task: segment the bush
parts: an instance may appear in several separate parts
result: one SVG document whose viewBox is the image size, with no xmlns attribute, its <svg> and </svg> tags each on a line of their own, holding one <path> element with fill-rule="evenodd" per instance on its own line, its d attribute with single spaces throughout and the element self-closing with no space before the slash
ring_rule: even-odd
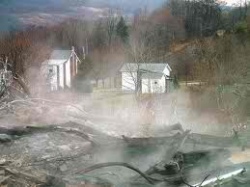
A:
<svg viewBox="0 0 250 187">
<path fill-rule="evenodd" d="M 243 22 L 238 22 L 240 23 L 236 24 L 235 28 L 235 32 L 238 33 L 247 33 L 248 31 L 248 26 L 246 21 L 241 21 Z"/>
</svg>

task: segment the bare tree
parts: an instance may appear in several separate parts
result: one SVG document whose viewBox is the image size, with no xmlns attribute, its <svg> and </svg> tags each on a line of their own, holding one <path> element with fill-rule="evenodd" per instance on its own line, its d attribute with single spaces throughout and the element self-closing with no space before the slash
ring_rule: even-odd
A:
<svg viewBox="0 0 250 187">
<path fill-rule="evenodd" d="M 10 70 L 13 76 L 14 80 L 15 80 L 11 86 L 15 90 L 30 95 L 31 93 L 29 88 L 33 85 L 37 85 L 38 79 L 36 83 L 34 81 L 40 71 L 40 68 L 43 61 L 48 58 L 49 51 L 50 51 L 46 43 L 47 39 L 48 39 L 47 34 L 48 29 L 38 28 L 29 28 L 23 31 L 18 31 L 10 33 L 0 40 L 0 49 L 3 54 L 8 57 L 9 70 Z M 32 77 L 29 76 L 31 69 L 36 71 Z"/>
<path fill-rule="evenodd" d="M 86 52 L 88 52 L 87 48 L 86 44 L 87 45 L 88 40 L 90 37 L 90 33 L 92 32 L 93 28 L 93 24 L 88 21 L 85 20 L 69 19 L 58 25 L 56 27 L 57 32 L 54 33 L 54 37 L 56 38 L 56 41 L 55 41 L 57 45 L 66 47 L 75 46 L 77 50 L 78 49 L 82 50 L 82 46 L 86 48 Z"/>
<path fill-rule="evenodd" d="M 247 107 L 245 103 L 249 102 L 247 97 L 250 89 L 248 82 L 249 82 L 249 61 L 250 57 L 247 51 L 250 49 L 250 45 L 247 41 L 243 46 L 239 39 L 233 35 L 228 35 L 222 38 L 216 38 L 212 40 L 204 39 L 201 43 L 197 43 L 198 51 L 198 56 L 197 60 L 194 64 L 193 71 L 195 80 L 200 81 L 204 83 L 205 88 L 209 88 L 213 90 L 215 100 L 217 104 L 218 110 L 225 114 L 230 119 L 231 123 L 235 125 L 238 124 L 241 118 L 247 117 L 244 113 Z"/>
<path fill-rule="evenodd" d="M 133 81 L 135 87 L 135 91 L 136 95 L 139 95 L 141 92 L 142 83 L 141 78 L 142 74 L 141 65 L 153 61 L 153 56 L 152 51 L 148 45 L 146 43 L 146 38 L 145 38 L 141 35 L 140 34 L 138 38 L 136 34 L 132 36 L 131 36 L 129 41 L 129 45 L 127 49 L 128 55 L 129 56 L 128 58 L 133 62 L 132 67 L 127 67 L 127 68 L 129 71 L 131 78 Z M 134 73 L 134 71 L 136 68 L 136 73 Z"/>
<path fill-rule="evenodd" d="M 113 51 L 113 47 L 112 47 L 114 39 L 115 39 L 116 35 L 116 26 L 119 20 L 120 15 L 120 11 L 117 9 L 111 9 L 113 8 L 109 9 L 106 17 L 106 30 L 108 38 L 108 45 L 111 51 Z"/>
</svg>

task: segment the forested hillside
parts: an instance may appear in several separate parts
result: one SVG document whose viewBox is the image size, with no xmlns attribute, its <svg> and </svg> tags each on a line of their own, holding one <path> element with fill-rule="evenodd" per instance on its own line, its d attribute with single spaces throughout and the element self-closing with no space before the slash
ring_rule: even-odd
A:
<svg viewBox="0 0 250 187">
<path fill-rule="evenodd" d="M 124 15 L 129 15 L 133 14 L 137 11 L 142 7 L 147 7 L 150 12 L 161 6 L 166 0 L 146 0 L 148 1 L 140 0 L 127 1 L 125 0 L 121 1 L 113 0 L 43 0 L 45 1 L 37 0 L 24 0 L 20 1 L 10 0 L 0 0 L 0 10 L 1 8 L 0 19 L 1 23 L 0 27 L 0 31 L 8 31 L 18 29 L 32 25 L 40 25 L 57 24 L 68 18 L 90 19 L 97 19 L 102 16 L 106 12 L 108 8 L 116 8 L 122 9 Z"/>
</svg>

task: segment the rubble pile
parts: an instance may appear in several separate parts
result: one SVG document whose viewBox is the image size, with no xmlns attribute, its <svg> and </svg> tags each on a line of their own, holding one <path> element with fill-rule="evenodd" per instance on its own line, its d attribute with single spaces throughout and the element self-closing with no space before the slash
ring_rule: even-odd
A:
<svg viewBox="0 0 250 187">
<path fill-rule="evenodd" d="M 198 135 L 186 131 L 169 136 L 164 137 L 132 138 L 124 136 L 119 138 L 107 135 L 85 124 L 79 124 L 72 122 L 68 123 L 38 126 L 30 126 L 14 128 L 0 128 L 1 141 L 0 146 L 0 185 L 9 187 L 14 186 L 22 187 L 27 186 L 63 186 L 67 187 L 86 186 L 101 186 L 99 187 L 120 186 L 191 186 L 197 184 L 196 186 L 202 186 L 212 180 L 215 174 L 218 174 L 218 169 L 222 170 L 231 171 L 239 176 L 234 181 L 248 182 L 244 177 L 249 163 L 242 165 L 232 166 L 228 169 L 221 169 L 229 166 L 228 157 L 229 159 L 231 154 L 229 149 L 220 148 L 215 144 L 213 149 L 203 146 L 207 140 L 207 147 L 212 145 L 211 137 L 199 135 L 203 141 L 198 142 Z M 228 147 L 237 147 L 233 140 L 225 138 L 223 144 Z"/>
<path fill-rule="evenodd" d="M 249 163 L 234 165 L 230 163 L 231 149 L 246 150 L 250 145 L 247 141 L 242 142 L 239 133 L 235 132 L 233 137 L 218 137 L 193 133 L 189 130 L 183 130 L 182 124 L 175 124 L 167 128 L 166 136 L 157 137 L 129 137 L 125 135 L 121 136 L 112 136 L 94 128 L 93 121 L 102 121 L 101 117 L 91 115 L 84 111 L 82 107 L 69 103 L 39 98 L 24 98 L 15 100 L 3 102 L 0 107 L 1 115 L 11 115 L 24 122 L 21 126 L 1 125 L 0 130 L 0 186 L 15 187 L 37 186 L 46 187 L 52 186 L 69 187 L 114 187 L 153 186 L 157 187 L 170 186 L 206 186 L 213 185 L 218 182 L 217 178 L 221 175 L 221 180 L 238 182 L 244 185 L 250 182 L 246 180 L 248 172 Z M 228 178 L 223 177 L 223 171 Z M 58 119 L 52 116 L 60 116 Z M 233 178 L 234 174 L 238 177 Z"/>
</svg>

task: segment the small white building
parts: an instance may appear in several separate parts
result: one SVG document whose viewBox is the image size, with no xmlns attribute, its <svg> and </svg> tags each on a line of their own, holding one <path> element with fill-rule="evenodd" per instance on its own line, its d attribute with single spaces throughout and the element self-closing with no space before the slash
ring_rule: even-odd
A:
<svg viewBox="0 0 250 187">
<path fill-rule="evenodd" d="M 143 93 L 164 93 L 169 92 L 170 88 L 170 75 L 172 70 L 171 70 L 170 66 L 166 63 L 125 63 L 122 67 L 120 71 L 122 74 L 122 90 L 125 91 L 139 91 Z"/>
<path fill-rule="evenodd" d="M 70 88 L 72 84 L 72 80 L 76 75 L 78 72 L 78 66 L 80 62 L 80 60 L 75 52 L 74 48 L 73 46 L 71 50 L 53 50 L 49 59 L 43 63 L 43 67 L 47 67 L 43 69 L 45 69 L 50 89 L 52 91 L 58 90 L 66 88 Z"/>
</svg>

